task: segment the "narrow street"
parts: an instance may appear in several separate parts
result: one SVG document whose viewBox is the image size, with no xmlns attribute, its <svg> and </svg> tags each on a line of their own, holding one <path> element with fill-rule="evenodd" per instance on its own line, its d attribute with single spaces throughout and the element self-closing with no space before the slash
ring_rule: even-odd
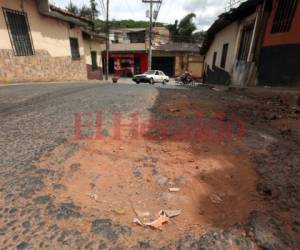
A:
<svg viewBox="0 0 300 250">
<path fill-rule="evenodd" d="M 26 85 L 0 87 L 0 144 L 1 150 L 0 187 L 0 241 L 1 249 L 164 249 L 267 249 L 296 249 L 300 244 L 300 199 L 300 159 L 299 150 L 300 144 L 299 109 L 289 107 L 278 97 L 264 98 L 240 92 L 217 91 L 203 86 L 188 88 L 167 85 L 84 83 Z"/>
</svg>

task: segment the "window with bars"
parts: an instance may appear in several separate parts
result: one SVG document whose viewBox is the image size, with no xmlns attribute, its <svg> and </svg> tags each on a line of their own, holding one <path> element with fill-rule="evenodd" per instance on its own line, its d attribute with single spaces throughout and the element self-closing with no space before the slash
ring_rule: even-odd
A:
<svg viewBox="0 0 300 250">
<path fill-rule="evenodd" d="M 223 47 L 222 53 L 221 62 L 220 66 L 223 68 L 225 68 L 227 56 L 229 43 L 228 45 L 228 43 L 226 44 L 224 44 Z"/>
<path fill-rule="evenodd" d="M 14 52 L 16 56 L 30 56 L 34 54 L 34 50 L 28 20 L 27 15 L 26 13 L 9 9 L 3 8 L 3 11 L 9 34 L 11 42 Z"/>
<path fill-rule="evenodd" d="M 80 59 L 80 55 L 79 46 L 78 39 L 76 38 L 70 38 L 70 42 L 71 52 L 72 60 L 78 60 Z"/>
<path fill-rule="evenodd" d="M 298 0 L 279 0 L 278 3 L 277 8 L 273 22 L 271 33 L 275 33 L 288 32 L 290 29 L 295 13 L 298 4 Z"/>
<path fill-rule="evenodd" d="M 247 61 L 250 48 L 252 36 L 253 35 L 254 23 L 255 22 L 248 23 L 250 24 L 245 25 L 242 31 L 241 39 L 240 44 L 238 56 L 238 60 Z"/>
</svg>

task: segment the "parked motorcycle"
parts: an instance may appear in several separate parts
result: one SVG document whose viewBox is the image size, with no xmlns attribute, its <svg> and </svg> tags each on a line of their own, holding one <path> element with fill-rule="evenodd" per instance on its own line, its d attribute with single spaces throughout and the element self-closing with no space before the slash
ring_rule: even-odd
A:
<svg viewBox="0 0 300 250">
<path fill-rule="evenodd" d="M 195 84 L 195 82 L 192 76 L 187 74 L 182 74 L 181 76 L 175 79 L 175 81 L 177 84 L 184 85 L 190 85 L 194 86 Z"/>
</svg>

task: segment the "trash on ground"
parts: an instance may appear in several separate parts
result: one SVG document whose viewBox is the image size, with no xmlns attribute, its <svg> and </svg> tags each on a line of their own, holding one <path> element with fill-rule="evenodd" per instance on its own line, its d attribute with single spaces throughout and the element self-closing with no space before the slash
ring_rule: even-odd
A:
<svg viewBox="0 0 300 250">
<path fill-rule="evenodd" d="M 87 193 L 87 197 L 88 196 L 98 202 L 99 200 L 98 199 L 98 195 L 95 193 Z"/>
<path fill-rule="evenodd" d="M 175 217 L 181 214 L 181 210 L 164 210 L 160 212 L 160 213 L 164 212 L 167 216 L 168 217 L 170 218 Z"/>
<path fill-rule="evenodd" d="M 218 204 L 222 202 L 223 201 L 221 197 L 215 194 L 214 194 L 210 196 L 210 200 L 214 203 Z"/>
<path fill-rule="evenodd" d="M 179 192 L 180 190 L 180 188 L 169 188 L 169 191 L 172 192 Z"/>
<path fill-rule="evenodd" d="M 115 209 L 113 210 L 116 214 L 120 215 L 124 215 L 125 214 L 125 210 L 123 209 Z"/>
<path fill-rule="evenodd" d="M 159 213 L 159 217 L 155 220 L 151 222 L 144 222 L 142 221 L 138 218 L 137 217 L 133 219 L 133 223 L 137 224 L 138 225 L 146 227 L 150 227 L 154 229 L 162 230 L 162 225 L 168 222 L 169 222 L 170 218 L 176 217 L 177 216 L 181 214 L 181 210 L 161 210 Z M 135 210 L 136 216 L 137 214 Z"/>
</svg>

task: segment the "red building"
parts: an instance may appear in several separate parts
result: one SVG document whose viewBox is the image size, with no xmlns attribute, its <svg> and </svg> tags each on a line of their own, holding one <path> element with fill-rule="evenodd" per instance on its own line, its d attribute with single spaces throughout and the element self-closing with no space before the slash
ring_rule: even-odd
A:
<svg viewBox="0 0 300 250">
<path fill-rule="evenodd" d="M 148 63 L 147 54 L 145 53 L 137 53 L 132 52 L 132 53 L 128 52 L 126 53 L 116 52 L 112 52 L 114 53 L 110 53 L 110 55 L 109 70 L 110 74 L 114 74 L 120 76 L 130 77 L 136 74 L 140 74 L 146 71 L 148 67 Z"/>
<path fill-rule="evenodd" d="M 270 0 L 267 4 L 269 9 L 267 21 L 261 49 L 258 67 L 258 83 L 261 85 L 271 85 L 275 86 L 284 85 L 295 85 L 300 86 L 300 68 L 299 64 L 300 60 L 300 5 L 298 0 Z"/>
</svg>

